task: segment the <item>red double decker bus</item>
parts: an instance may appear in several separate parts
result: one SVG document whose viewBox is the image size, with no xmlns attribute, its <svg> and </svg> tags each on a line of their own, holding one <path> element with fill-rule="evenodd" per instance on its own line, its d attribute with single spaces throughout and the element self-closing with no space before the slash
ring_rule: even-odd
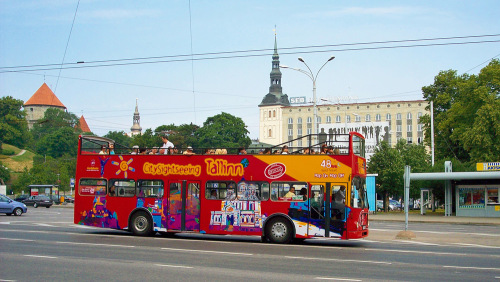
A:
<svg viewBox="0 0 500 282">
<path fill-rule="evenodd" d="M 74 217 L 75 224 L 106 228 L 128 230 L 137 235 L 150 235 L 157 232 L 166 233 L 186 232 L 208 234 L 256 235 L 275 243 L 287 243 L 291 241 L 317 237 L 337 237 L 343 239 L 361 238 L 368 236 L 368 205 L 365 182 L 366 172 L 366 161 L 364 157 L 364 138 L 355 131 L 348 134 L 331 136 L 321 142 L 314 142 L 314 136 L 304 136 L 304 143 L 315 145 L 307 147 L 291 147 L 288 154 L 230 154 L 142 154 L 148 151 L 142 148 L 139 153 L 123 147 L 108 138 L 89 136 L 80 136 L 78 149 Z M 308 154 L 309 149 L 318 148 L 323 144 L 331 146 L 330 154 Z M 302 144 L 293 139 L 289 144 Z M 111 145 L 115 149 L 109 154 Z"/>
</svg>

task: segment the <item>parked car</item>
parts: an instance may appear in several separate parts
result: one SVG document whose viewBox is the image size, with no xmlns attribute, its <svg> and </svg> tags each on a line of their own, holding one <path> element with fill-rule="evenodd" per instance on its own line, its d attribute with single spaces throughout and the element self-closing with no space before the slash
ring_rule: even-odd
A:
<svg viewBox="0 0 500 282">
<path fill-rule="evenodd" d="M 25 199 L 29 198 L 30 195 L 28 194 L 22 194 L 20 195 L 14 199 L 15 201 L 20 202 L 24 201 Z"/>
<path fill-rule="evenodd" d="M 22 214 L 27 212 L 27 208 L 26 205 L 20 202 L 13 200 L 2 194 L 0 194 L 0 213 L 4 213 L 9 216 L 13 214 L 17 216 L 21 216 Z"/>
<path fill-rule="evenodd" d="M 56 195 L 51 195 L 50 197 L 54 203 L 54 204 L 58 205 L 61 204 L 60 197 Z"/>
<path fill-rule="evenodd" d="M 376 209 L 377 211 L 381 211 L 384 210 L 383 203 L 383 201 L 381 200 L 377 200 L 376 203 Z"/>
<path fill-rule="evenodd" d="M 394 200 L 389 200 L 389 206 L 390 210 L 401 210 L 401 205 L 398 201 Z"/>
<path fill-rule="evenodd" d="M 67 203 L 74 203 L 74 198 L 71 196 L 64 196 L 64 201 Z"/>
<path fill-rule="evenodd" d="M 45 206 L 46 208 L 50 208 L 50 206 L 52 206 L 54 202 L 48 197 L 44 195 L 39 195 L 35 196 L 32 196 L 22 202 L 27 205 L 31 205 L 35 208 L 37 208 L 39 206 Z"/>
</svg>

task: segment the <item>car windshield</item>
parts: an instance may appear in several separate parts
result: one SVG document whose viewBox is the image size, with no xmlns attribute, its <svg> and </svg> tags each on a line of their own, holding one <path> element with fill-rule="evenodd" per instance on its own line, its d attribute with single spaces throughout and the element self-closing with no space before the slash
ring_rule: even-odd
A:
<svg viewBox="0 0 500 282">
<path fill-rule="evenodd" d="M 41 200 L 51 200 L 46 196 L 39 196 L 38 199 Z"/>
</svg>

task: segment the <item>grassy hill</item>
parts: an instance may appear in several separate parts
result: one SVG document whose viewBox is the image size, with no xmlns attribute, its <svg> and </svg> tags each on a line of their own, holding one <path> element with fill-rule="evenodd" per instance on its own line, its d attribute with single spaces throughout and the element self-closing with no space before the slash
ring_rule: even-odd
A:
<svg viewBox="0 0 500 282">
<path fill-rule="evenodd" d="M 1 148 L 9 151 L 13 151 L 15 155 L 4 155 L 0 154 L 0 162 L 11 171 L 11 180 L 8 182 L 11 182 L 17 178 L 19 173 L 23 171 L 26 166 L 27 169 L 31 169 L 33 165 L 33 158 L 35 154 L 29 151 L 26 151 L 10 145 L 4 143 Z"/>
</svg>

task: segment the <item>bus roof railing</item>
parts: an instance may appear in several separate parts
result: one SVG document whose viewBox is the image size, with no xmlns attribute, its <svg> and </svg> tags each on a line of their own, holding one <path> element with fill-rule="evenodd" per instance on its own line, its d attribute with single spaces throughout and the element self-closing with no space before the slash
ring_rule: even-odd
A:
<svg viewBox="0 0 500 282">
<path fill-rule="evenodd" d="M 284 146 L 288 146 L 289 154 L 304 154 L 306 149 L 309 149 L 309 154 L 319 153 L 323 146 L 331 147 L 339 150 L 334 154 L 341 155 L 347 155 L 352 149 L 350 147 L 349 136 L 354 133 L 346 134 L 328 134 L 311 134 L 292 139 L 277 145 L 272 145 L 260 147 L 254 147 L 250 146 L 246 148 L 249 154 L 261 154 L 265 149 L 270 150 L 271 154 L 279 152 L 280 153 Z M 87 154 L 98 154 L 103 146 L 109 150 L 111 145 L 113 145 L 114 154 L 141 154 L 142 151 L 146 154 L 150 154 L 155 150 L 160 152 L 161 146 L 149 147 L 140 147 L 136 146 L 130 147 L 122 145 L 109 138 L 90 135 L 80 135 L 82 142 L 80 153 Z M 224 148 L 222 147 L 206 147 L 192 148 L 192 152 L 197 155 L 216 154 L 216 150 L 223 149 L 227 150 L 223 154 L 238 154 L 239 147 Z M 173 147 L 175 155 L 183 154 L 189 147 Z"/>
</svg>

